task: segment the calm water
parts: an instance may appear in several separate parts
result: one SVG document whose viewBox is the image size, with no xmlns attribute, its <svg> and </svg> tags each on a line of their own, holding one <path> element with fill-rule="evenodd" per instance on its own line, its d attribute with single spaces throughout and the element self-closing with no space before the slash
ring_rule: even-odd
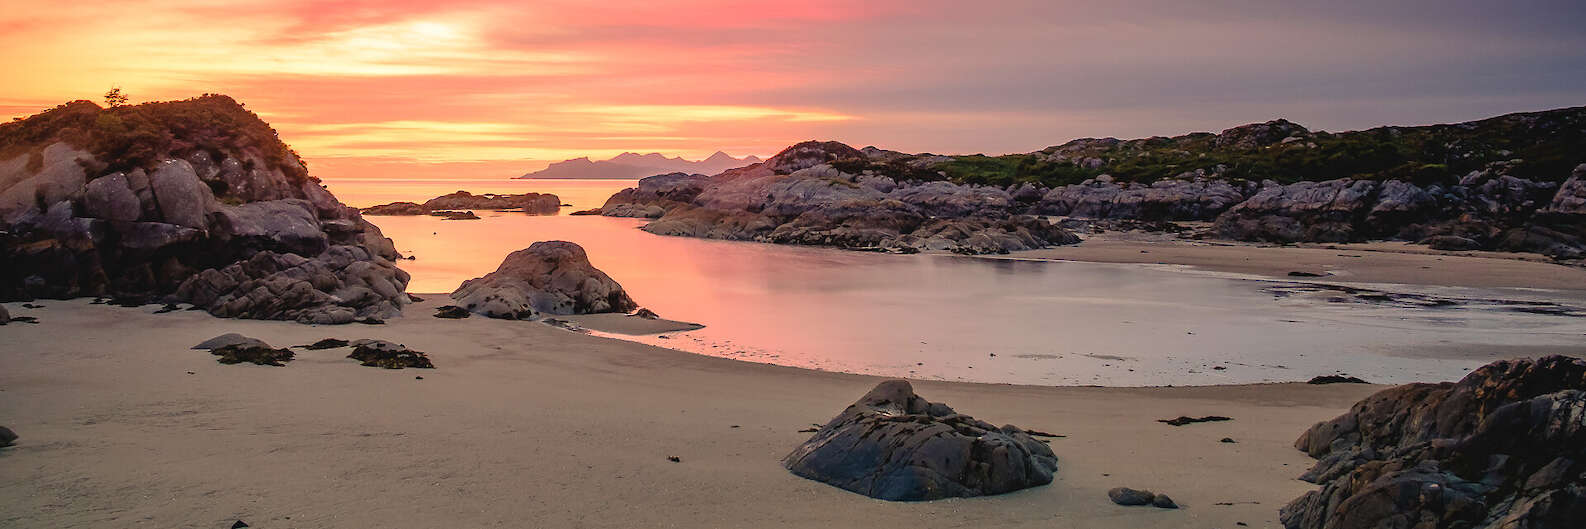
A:
<svg viewBox="0 0 1586 529">
<path fill-rule="evenodd" d="M 1378 382 L 1455 379 L 1487 358 L 1439 358 L 1447 347 L 1529 353 L 1528 347 L 1577 348 L 1586 344 L 1586 318 L 1516 312 L 1501 306 L 1415 308 L 1327 302 L 1328 293 L 1285 294 L 1271 290 L 1289 283 L 1188 272 L 1168 267 L 986 259 L 933 255 L 883 255 L 834 250 L 656 236 L 637 230 L 643 220 L 481 212 L 480 221 L 443 221 L 430 217 L 371 217 L 404 253 L 418 257 L 400 264 L 413 275 L 410 292 L 449 292 L 464 280 L 491 272 L 506 254 L 541 240 L 570 240 L 585 246 L 594 265 L 616 278 L 639 303 L 668 318 L 707 324 L 699 331 L 628 339 L 715 356 L 821 369 L 920 378 L 1053 385 L 1093 384 L 1114 385 L 1213 384 L 1300 380 L 1342 371 Z M 331 189 L 348 204 L 367 205 L 398 200 L 419 201 L 461 188 L 474 192 L 554 192 L 577 210 L 596 206 L 632 181 L 455 181 L 331 182 Z M 1522 290 L 1419 289 L 1426 293 L 1465 298 L 1554 299 L 1562 294 Z M 1562 299 L 1581 307 L 1586 300 Z"/>
</svg>

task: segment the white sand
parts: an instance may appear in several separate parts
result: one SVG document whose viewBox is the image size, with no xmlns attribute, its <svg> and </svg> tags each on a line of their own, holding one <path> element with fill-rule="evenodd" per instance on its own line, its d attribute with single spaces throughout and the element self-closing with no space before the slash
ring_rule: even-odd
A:
<svg viewBox="0 0 1586 529">
<path fill-rule="evenodd" d="M 921 503 L 885 503 L 793 476 L 778 461 L 809 434 L 796 431 L 829 419 L 875 384 L 877 379 L 704 357 L 570 332 L 537 323 L 428 317 L 433 300 L 384 326 L 315 327 L 290 323 L 215 319 L 198 311 L 151 315 L 155 307 L 127 309 L 74 301 L 41 301 L 47 308 L 29 311 L 7 303 L 13 314 L 39 316 L 41 323 L 0 326 L 0 423 L 18 431 L 20 445 L 0 451 L 0 527 L 227 527 L 238 518 L 258 527 L 900 527 L 904 526 L 1191 527 L 1275 526 L 1277 508 L 1312 486 L 1294 479 L 1310 462 L 1290 444 L 1309 424 L 1332 417 L 1380 386 L 1299 384 L 1141 389 L 1033 387 L 917 382 L 920 394 L 995 424 L 1010 423 L 1069 436 L 1051 441 L 1061 463 L 1054 484 L 1002 496 Z M 284 368 L 221 364 L 191 345 L 223 332 L 239 332 L 284 347 L 329 337 L 390 339 L 430 353 L 436 370 L 385 370 L 358 366 L 343 349 L 305 351 Z M 1104 493 L 1116 485 L 1167 492 L 1186 508 L 1177 511 L 1113 506 Z M 1230 415 L 1234 421 L 1171 427 L 1154 421 L 1181 415 Z"/>
</svg>

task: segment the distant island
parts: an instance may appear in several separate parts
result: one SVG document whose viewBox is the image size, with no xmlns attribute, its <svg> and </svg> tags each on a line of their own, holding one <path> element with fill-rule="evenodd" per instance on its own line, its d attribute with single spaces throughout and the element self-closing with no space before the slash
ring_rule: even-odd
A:
<svg viewBox="0 0 1586 529">
<path fill-rule="evenodd" d="M 679 157 L 668 157 L 658 153 L 641 154 L 625 152 L 608 160 L 596 161 L 583 157 L 552 163 L 545 169 L 522 175 L 518 179 L 634 179 L 675 172 L 712 175 L 763 161 L 754 155 L 736 158 L 720 151 L 703 160 L 692 161 Z"/>
</svg>

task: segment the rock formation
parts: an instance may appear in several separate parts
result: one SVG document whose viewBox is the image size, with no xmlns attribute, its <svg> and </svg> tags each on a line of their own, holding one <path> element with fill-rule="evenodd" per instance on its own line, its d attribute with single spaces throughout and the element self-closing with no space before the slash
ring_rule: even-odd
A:
<svg viewBox="0 0 1586 529">
<path fill-rule="evenodd" d="M 965 253 L 998 253 L 1078 242 L 1078 238 L 1046 221 L 1015 213 L 1024 206 L 1008 191 L 1000 188 L 958 185 L 947 182 L 911 182 L 904 184 L 870 170 L 838 168 L 868 162 L 867 154 L 837 142 L 806 142 L 791 147 L 764 162 L 713 176 L 672 174 L 642 179 L 638 187 L 616 193 L 602 209 L 604 215 L 657 218 L 642 229 L 656 234 L 891 251 L 947 250 Z M 874 150 L 875 156 L 886 157 L 886 151 Z"/>
<path fill-rule="evenodd" d="M 870 147 L 856 150 L 837 142 L 804 142 L 766 161 L 711 176 L 675 174 L 649 178 L 613 196 L 602 209 L 604 215 L 658 219 L 643 229 L 660 234 L 893 251 L 950 250 L 968 253 L 999 252 L 1072 242 L 1067 232 L 1054 232 L 1023 217 L 1033 215 L 1134 222 L 1123 229 L 1187 231 L 1167 221 L 1216 221 L 1212 230 L 1195 230 L 1188 236 L 1276 242 L 1350 242 L 1377 239 L 1424 241 L 1439 248 L 1535 252 L 1565 260 L 1586 255 L 1586 107 L 1500 116 L 1467 123 L 1335 133 L 1314 131 L 1283 119 L 1236 127 L 1221 132 L 1135 139 L 1081 139 L 1027 154 L 951 156 L 903 153 Z M 944 234 L 920 233 L 920 228 L 953 225 Z"/>
<path fill-rule="evenodd" d="M 561 200 L 557 195 L 536 193 L 512 194 L 492 194 L 474 195 L 466 191 L 456 192 L 431 199 L 421 204 L 410 202 L 397 202 L 369 207 L 361 210 L 364 215 L 423 215 L 443 211 L 466 210 L 496 210 L 500 211 L 517 210 L 536 215 L 553 215 L 559 212 Z"/>
<path fill-rule="evenodd" d="M 1281 509 L 1280 518 L 1287 529 L 1342 529 L 1392 527 L 1459 528 L 1548 528 L 1577 527 L 1586 517 L 1586 361 L 1561 355 L 1532 360 L 1499 361 L 1478 369 L 1457 383 L 1404 385 L 1383 391 L 1355 404 L 1347 414 L 1312 427 L 1296 441 L 1296 447 L 1320 461 L 1300 478 L 1321 485 L 1321 489 L 1307 493 Z"/>
<path fill-rule="evenodd" d="M 906 380 L 889 380 L 880 384 L 817 431 L 810 439 L 783 458 L 784 466 L 797 475 L 871 497 L 893 501 L 913 501 L 998 494 L 1051 483 L 1058 461 L 1049 448 L 1025 431 L 1010 425 L 999 427 L 955 412 L 945 404 L 930 402 L 916 395 Z"/>
<path fill-rule="evenodd" d="M 481 277 L 465 281 L 451 296 L 457 306 L 488 317 L 508 319 L 534 319 L 543 313 L 560 315 L 633 311 L 638 307 L 617 282 L 591 265 L 583 248 L 576 244 L 564 241 L 542 241 L 508 255 L 496 271 Z"/>
<path fill-rule="evenodd" d="M 0 300 L 103 296 L 191 303 L 220 316 L 344 324 L 358 318 L 395 316 L 405 302 L 406 274 L 392 264 L 399 257 L 390 240 L 322 187 L 267 125 L 228 97 L 212 95 L 189 100 L 102 109 L 87 101 L 72 102 L 32 117 L 0 126 L 0 259 L 9 265 L 0 271 Z"/>
</svg>

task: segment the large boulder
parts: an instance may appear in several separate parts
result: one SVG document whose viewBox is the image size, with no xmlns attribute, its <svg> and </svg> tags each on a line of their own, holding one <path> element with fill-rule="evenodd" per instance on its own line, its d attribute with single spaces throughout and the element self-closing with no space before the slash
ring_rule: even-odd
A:
<svg viewBox="0 0 1586 529">
<path fill-rule="evenodd" d="M 576 244 L 564 241 L 542 241 L 508 255 L 495 272 L 464 282 L 451 296 L 457 306 L 492 318 L 515 319 L 531 319 L 543 313 L 559 315 L 634 311 L 638 307 L 617 282 L 591 265 L 583 248 Z"/>
<path fill-rule="evenodd" d="M 220 316 L 336 323 L 363 317 L 394 317 L 406 301 L 407 276 L 392 263 L 399 257 L 391 241 L 312 178 L 269 126 L 226 96 L 207 96 L 191 100 L 102 109 L 88 102 L 73 102 L 40 115 L 0 126 L 0 151 L 19 153 L 0 162 L 0 258 L 0 301 L 87 296 L 118 296 L 192 303 Z"/>
<path fill-rule="evenodd" d="M 783 458 L 783 465 L 797 475 L 871 497 L 894 501 L 913 501 L 998 494 L 1051 483 L 1058 461 L 1049 448 L 1025 431 L 1010 425 L 999 427 L 956 412 L 945 404 L 929 402 L 915 394 L 907 380 L 889 380 L 880 384 L 825 425 L 808 440 Z"/>
<path fill-rule="evenodd" d="M 1279 516 L 1287 529 L 1342 529 L 1396 527 L 1456 528 L 1548 528 L 1577 527 L 1586 517 L 1586 361 L 1561 355 L 1532 360 L 1499 361 L 1478 369 L 1457 383 L 1405 385 L 1382 391 L 1356 404 L 1346 415 L 1313 426 L 1296 441 L 1296 447 L 1320 461 L 1301 478 L 1322 485 L 1285 506 Z"/>
</svg>

